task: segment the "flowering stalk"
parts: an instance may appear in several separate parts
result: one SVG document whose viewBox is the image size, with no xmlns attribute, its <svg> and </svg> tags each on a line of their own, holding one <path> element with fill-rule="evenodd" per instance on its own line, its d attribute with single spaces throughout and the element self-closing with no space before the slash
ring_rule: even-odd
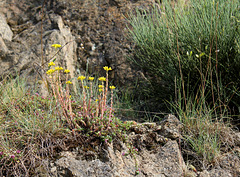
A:
<svg viewBox="0 0 240 177">
<path fill-rule="evenodd" d="M 108 91 L 108 71 L 106 71 L 106 85 L 104 95 L 104 102 L 103 109 L 106 110 L 106 103 Z"/>
<path fill-rule="evenodd" d="M 83 109 L 84 113 L 83 115 L 87 120 L 86 119 L 87 122 L 88 127 L 90 125 L 89 118 L 87 112 L 86 96 L 86 94 L 85 89 L 83 81 L 86 77 L 84 76 L 79 76 L 78 79 L 79 80 L 81 81 L 83 92 Z"/>
<path fill-rule="evenodd" d="M 87 111 L 86 98 L 86 94 L 85 89 L 83 85 L 83 81 L 82 80 L 83 94 L 83 106 L 84 112 L 84 116 L 87 117 Z"/>
<path fill-rule="evenodd" d="M 111 92 L 111 102 L 109 114 L 109 124 L 110 126 L 112 116 L 112 112 L 113 102 L 113 89 L 115 89 L 115 87 L 114 86 L 110 86 Z"/>
<path fill-rule="evenodd" d="M 106 71 L 106 87 L 105 89 L 104 100 L 103 108 L 105 111 L 106 107 L 106 103 L 108 91 L 108 71 L 111 71 L 113 69 L 110 67 L 106 66 L 102 68 Z"/>
<path fill-rule="evenodd" d="M 56 104 L 58 104 L 59 103 L 61 107 L 62 111 L 63 114 L 66 119 L 66 120 L 70 126 L 73 126 L 72 119 L 73 114 L 72 111 L 71 102 L 69 96 L 69 88 L 68 84 L 72 84 L 71 81 L 67 81 L 66 83 L 67 83 L 66 91 L 64 92 L 62 87 L 61 80 L 61 76 L 60 71 L 64 69 L 61 67 L 55 67 L 55 69 L 50 69 L 46 72 L 51 78 L 51 85 L 53 93 L 54 98 L 55 96 Z M 52 62 L 51 62 L 47 65 L 50 67 L 56 65 Z M 63 71 L 66 73 L 71 72 L 68 70 Z M 70 113 L 70 119 L 69 121 L 68 109 Z M 53 75 L 54 71 L 56 73 Z M 61 117 L 60 115 L 59 117 Z"/>
<path fill-rule="evenodd" d="M 93 95 L 92 88 L 92 82 L 94 79 L 94 77 L 89 77 L 88 79 L 90 82 L 90 96 L 88 106 L 89 111 L 90 110 L 91 104 L 91 100 Z M 93 115 L 92 114 L 92 116 L 93 116 Z"/>
<path fill-rule="evenodd" d="M 67 74 L 66 79 L 67 80 L 66 85 L 67 83 L 66 87 L 66 91 L 65 98 L 68 104 L 68 109 L 66 110 L 69 110 L 71 122 L 73 122 L 73 115 L 71 101 L 71 95 L 69 94 L 70 92 L 69 85 L 73 83 L 70 81 L 68 81 L 68 73 L 71 71 L 68 70 L 63 71 Z"/>
<path fill-rule="evenodd" d="M 98 97 L 98 98 L 96 102 L 97 108 L 96 107 L 95 117 L 98 117 L 99 115 L 100 105 L 100 101 L 101 99 L 99 94 Z"/>
<path fill-rule="evenodd" d="M 101 100 L 101 108 L 100 106 L 101 112 L 101 119 L 103 119 L 104 111 L 104 97 L 105 93 L 104 95 L 104 89 L 102 89 L 102 92 L 100 98 L 101 98 L 100 102 Z M 103 84 L 103 83 L 102 82 L 102 84 Z"/>
<path fill-rule="evenodd" d="M 60 105 L 62 108 L 63 113 L 66 119 L 69 124 L 69 125 L 73 125 L 72 124 L 71 120 L 69 120 L 67 112 L 69 110 L 68 107 L 69 106 L 68 101 L 69 101 L 68 98 L 64 99 L 66 98 L 64 97 L 70 97 L 65 95 L 68 93 L 65 93 L 64 95 L 63 90 L 61 83 L 61 80 L 60 71 L 64 69 L 61 67 L 57 67 L 56 66 L 55 71 L 57 71 L 57 77 L 56 88 L 55 88 L 57 92 L 57 98 L 60 104 Z M 70 84 L 72 84 L 68 82 L 70 82 L 69 80 L 67 83 L 67 87 L 69 83 Z M 71 116 L 71 111 L 70 113 L 70 118 Z"/>
<path fill-rule="evenodd" d="M 104 81 L 106 81 L 106 78 L 104 77 L 100 77 L 98 80 L 102 82 L 102 85 L 99 85 L 99 91 L 101 94 L 101 103 L 100 107 L 101 113 L 101 119 L 103 119 L 104 109 L 104 94 L 105 96 L 104 89 Z"/>
</svg>

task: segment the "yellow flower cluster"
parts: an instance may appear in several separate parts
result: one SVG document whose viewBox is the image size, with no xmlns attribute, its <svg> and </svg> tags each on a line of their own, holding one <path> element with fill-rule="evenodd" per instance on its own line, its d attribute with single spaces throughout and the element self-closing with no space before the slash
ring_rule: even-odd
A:
<svg viewBox="0 0 240 177">
<path fill-rule="evenodd" d="M 106 78 L 105 77 L 101 77 L 97 80 L 102 81 L 106 81 Z"/>
<path fill-rule="evenodd" d="M 112 70 L 112 68 L 107 66 L 105 66 L 102 68 L 106 71 L 108 71 Z"/>
<path fill-rule="evenodd" d="M 109 88 L 112 90 L 116 88 L 115 86 L 110 86 Z"/>
<path fill-rule="evenodd" d="M 55 71 L 59 71 L 64 69 L 61 67 L 55 67 Z"/>
<path fill-rule="evenodd" d="M 84 76 L 80 76 L 76 79 L 83 81 L 86 77 Z"/>
<path fill-rule="evenodd" d="M 50 75 L 56 71 L 60 71 L 64 69 L 63 68 L 58 66 L 56 67 L 54 68 L 56 69 L 50 69 L 45 73 L 49 75 Z M 48 63 L 48 65 L 49 67 L 54 66 L 55 66 L 55 63 L 53 62 L 52 62 Z M 66 73 L 69 73 L 71 71 L 67 69 L 63 71 Z"/>
<path fill-rule="evenodd" d="M 66 84 L 72 84 L 72 82 L 71 81 L 67 81 Z"/>
<path fill-rule="evenodd" d="M 51 66 L 55 66 L 55 63 L 53 62 L 49 62 L 51 63 L 48 63 L 49 68 Z"/>
<path fill-rule="evenodd" d="M 94 79 L 94 77 L 89 77 L 88 80 L 93 81 Z"/>
<path fill-rule="evenodd" d="M 70 72 L 71 71 L 67 69 L 63 71 L 65 72 L 63 73 L 67 73 L 66 74 Z"/>
<path fill-rule="evenodd" d="M 103 85 L 98 85 L 99 89 L 102 89 L 103 87 Z"/>
<path fill-rule="evenodd" d="M 54 69 L 50 69 L 45 73 L 49 75 L 50 75 L 56 71 Z"/>
<path fill-rule="evenodd" d="M 61 46 L 60 44 L 52 44 L 51 46 L 57 49 L 58 48 L 62 47 Z"/>
</svg>

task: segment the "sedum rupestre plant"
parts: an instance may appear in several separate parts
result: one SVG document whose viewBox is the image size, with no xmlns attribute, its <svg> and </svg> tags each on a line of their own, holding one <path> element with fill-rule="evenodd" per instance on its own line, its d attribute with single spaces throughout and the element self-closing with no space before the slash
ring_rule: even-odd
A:
<svg viewBox="0 0 240 177">
<path fill-rule="evenodd" d="M 1 113 L 0 120 L 1 125 L 0 130 L 0 176 L 20 176 L 23 174 L 27 176 L 34 174 L 34 168 L 44 165 L 41 163 L 43 159 L 53 157 L 57 149 L 62 148 L 72 141 L 76 141 L 77 146 L 86 146 L 86 142 L 79 141 L 83 139 L 101 141 L 105 144 L 112 142 L 115 138 L 125 140 L 123 136 L 129 125 L 121 122 L 114 114 L 114 91 L 116 87 L 109 84 L 108 73 L 112 70 L 109 66 L 102 67 L 106 72 L 106 76 L 97 78 L 94 77 L 81 75 L 76 78 L 70 78 L 70 70 L 57 65 L 54 60 L 49 62 L 44 83 L 47 83 L 48 92 L 48 96 L 42 96 L 35 90 L 28 90 L 24 82 L 18 77 L 15 79 L 1 81 L 0 92 L 1 103 L 0 110 Z M 57 49 L 62 45 L 55 44 L 51 46 Z M 74 84 L 77 88 L 77 92 L 74 92 Z"/>
</svg>

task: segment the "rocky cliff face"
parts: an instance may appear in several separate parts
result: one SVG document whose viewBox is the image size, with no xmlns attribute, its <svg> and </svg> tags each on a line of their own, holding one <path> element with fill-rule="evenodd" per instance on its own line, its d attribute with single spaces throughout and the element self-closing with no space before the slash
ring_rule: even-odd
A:
<svg viewBox="0 0 240 177">
<path fill-rule="evenodd" d="M 1 66 L 0 75 L 4 76 L 7 74 L 17 72 L 21 74 L 24 73 L 33 78 L 37 75 L 45 72 L 47 68 L 46 63 L 55 57 L 57 63 L 71 70 L 71 76 L 85 72 L 86 70 L 90 73 L 97 73 L 106 65 L 110 66 L 114 69 L 110 73 L 110 78 L 115 80 L 115 84 L 124 84 L 132 82 L 138 73 L 128 64 L 126 57 L 132 49 L 133 45 L 127 38 L 127 22 L 126 18 L 128 13 L 136 8 L 148 9 L 154 2 L 154 0 L 100 0 L 96 1 L 88 0 L 70 0 L 66 1 L 62 0 L 39 1 L 33 0 L 26 1 L 18 0 L 2 0 L 0 3 L 0 35 L 0 68 Z M 55 56 L 56 52 L 50 45 L 54 43 L 60 43 L 63 47 Z"/>
</svg>

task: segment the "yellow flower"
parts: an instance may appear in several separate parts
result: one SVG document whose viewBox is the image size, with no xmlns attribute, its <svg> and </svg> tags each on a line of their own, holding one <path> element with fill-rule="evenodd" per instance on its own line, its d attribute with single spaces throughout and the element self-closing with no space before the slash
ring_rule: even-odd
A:
<svg viewBox="0 0 240 177">
<path fill-rule="evenodd" d="M 99 89 L 99 92 L 102 92 L 103 90 L 104 89 Z"/>
<path fill-rule="evenodd" d="M 106 78 L 105 77 L 101 77 L 97 80 L 102 81 L 106 81 Z"/>
<path fill-rule="evenodd" d="M 99 89 L 102 89 L 103 87 L 103 85 L 98 85 Z"/>
<path fill-rule="evenodd" d="M 54 73 L 55 70 L 53 69 L 49 69 L 46 73 L 46 74 L 51 75 L 53 73 Z"/>
<path fill-rule="evenodd" d="M 95 102 L 98 102 L 100 100 L 96 99 Z"/>
<path fill-rule="evenodd" d="M 89 77 L 88 80 L 93 81 L 94 79 L 94 77 Z"/>
<path fill-rule="evenodd" d="M 64 69 L 61 67 L 55 67 L 56 72 L 58 70 L 59 71 Z"/>
<path fill-rule="evenodd" d="M 61 46 L 60 44 L 52 44 L 51 46 L 57 49 L 58 48 L 62 47 Z"/>
<path fill-rule="evenodd" d="M 103 67 L 103 69 L 107 71 L 113 70 L 112 69 L 112 68 L 107 66 Z"/>
<path fill-rule="evenodd" d="M 84 76 L 80 76 L 76 79 L 83 81 L 86 77 Z"/>
<path fill-rule="evenodd" d="M 84 88 L 88 89 L 89 87 L 88 86 L 84 86 Z"/>
<path fill-rule="evenodd" d="M 71 98 L 71 95 L 68 97 Z"/>
<path fill-rule="evenodd" d="M 71 81 L 67 81 L 66 84 L 72 84 L 72 82 Z"/>
<path fill-rule="evenodd" d="M 63 71 L 65 72 L 63 73 L 67 73 L 66 74 L 70 72 L 71 71 L 67 69 Z"/>
<path fill-rule="evenodd" d="M 55 63 L 54 62 L 50 62 L 49 64 L 48 62 L 48 66 L 55 66 Z"/>
<path fill-rule="evenodd" d="M 116 88 L 115 86 L 110 86 L 110 90 L 111 88 L 112 90 Z"/>
</svg>

